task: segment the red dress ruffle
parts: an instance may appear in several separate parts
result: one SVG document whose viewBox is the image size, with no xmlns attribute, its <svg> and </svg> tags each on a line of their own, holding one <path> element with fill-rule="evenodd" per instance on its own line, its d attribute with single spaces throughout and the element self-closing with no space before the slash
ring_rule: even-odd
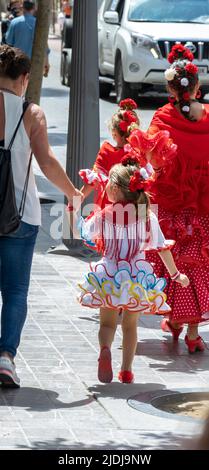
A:
<svg viewBox="0 0 209 470">
<path fill-rule="evenodd" d="M 153 202 L 174 214 L 178 213 L 187 208 L 194 209 L 200 215 L 209 214 L 209 193 L 208 189 L 209 185 L 209 106 L 205 105 L 205 111 L 201 120 L 197 121 L 190 121 L 184 118 L 171 104 L 167 104 L 156 112 L 150 125 L 149 134 L 155 134 L 160 130 L 164 130 L 169 131 L 171 138 L 177 146 L 177 151 L 172 159 L 166 167 L 164 167 L 164 162 L 157 162 L 157 166 L 163 166 L 156 183 L 152 187 Z M 155 168 L 155 161 L 152 161 Z"/>
</svg>

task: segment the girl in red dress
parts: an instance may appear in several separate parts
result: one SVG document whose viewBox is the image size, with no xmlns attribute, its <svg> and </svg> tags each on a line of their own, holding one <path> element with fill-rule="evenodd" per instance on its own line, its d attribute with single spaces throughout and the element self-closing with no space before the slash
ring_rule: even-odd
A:
<svg viewBox="0 0 209 470">
<path fill-rule="evenodd" d="M 187 334 L 184 339 L 190 353 L 204 350 L 204 344 L 202 339 L 198 334 L 198 326 L 209 319 L 209 106 L 200 104 L 197 99 L 200 95 L 198 73 L 197 67 L 191 62 L 193 57 L 190 51 L 179 43 L 174 46 L 168 58 L 171 66 L 165 73 L 169 91 L 172 95 L 170 103 L 157 110 L 151 123 L 150 135 L 160 130 L 168 130 L 173 141 L 177 144 L 177 151 L 172 161 L 167 165 L 166 155 L 164 161 L 156 160 L 152 157 L 151 162 L 157 172 L 158 177 L 154 184 L 152 202 L 158 205 L 158 218 L 165 237 L 176 240 L 173 252 L 179 271 L 185 273 L 190 278 L 190 285 L 186 291 L 180 289 L 178 284 L 171 281 L 167 275 L 163 265 L 154 254 L 148 254 L 149 261 L 156 263 L 155 271 L 158 276 L 166 278 L 167 282 L 166 290 L 168 302 L 172 309 L 168 319 L 164 319 L 162 323 L 162 330 L 172 332 L 173 339 L 177 340 L 183 329 L 183 323 L 188 324 Z"/>
<path fill-rule="evenodd" d="M 80 290 L 79 300 L 82 306 L 94 309 L 100 308 L 100 326 L 99 333 L 100 353 L 98 365 L 98 377 L 101 382 L 108 383 L 112 381 L 113 375 L 111 360 L 111 347 L 116 330 L 118 319 L 118 313 L 122 311 L 123 351 L 122 365 L 118 377 L 122 383 L 131 383 L 134 379 L 132 367 L 137 341 L 137 322 L 139 314 L 163 314 L 170 311 L 164 292 L 165 279 L 156 277 L 152 266 L 146 259 L 146 254 L 151 250 L 157 252 L 165 266 L 169 277 L 176 281 L 181 288 L 189 285 L 188 277 L 178 271 L 170 250 L 175 241 L 165 239 L 160 229 L 156 215 L 149 208 L 149 197 L 147 193 L 153 177 L 153 171 L 150 164 L 148 168 L 140 165 L 140 161 L 133 157 L 124 157 L 121 164 L 116 165 L 111 169 L 106 190 L 110 203 L 105 209 L 96 212 L 93 217 L 87 220 L 79 219 L 77 224 L 84 238 L 91 239 L 97 243 L 98 247 L 102 252 L 102 257 L 98 262 L 90 264 L 90 269 L 84 278 L 84 282 L 79 284 Z"/>
<path fill-rule="evenodd" d="M 125 99 L 120 102 L 118 111 L 112 117 L 110 125 L 110 129 L 113 138 L 116 143 L 116 147 L 107 141 L 104 141 L 97 155 L 93 170 L 85 169 L 80 171 L 79 173 L 84 182 L 84 187 L 80 190 L 83 194 L 83 200 L 95 189 L 95 196 L 94 201 L 96 205 L 103 209 L 109 202 L 105 190 L 106 185 L 108 181 L 109 170 L 116 164 L 120 163 L 125 154 L 124 146 L 127 144 L 127 138 L 130 133 L 130 129 L 139 127 L 140 122 L 136 112 L 137 105 L 133 99 Z"/>
</svg>

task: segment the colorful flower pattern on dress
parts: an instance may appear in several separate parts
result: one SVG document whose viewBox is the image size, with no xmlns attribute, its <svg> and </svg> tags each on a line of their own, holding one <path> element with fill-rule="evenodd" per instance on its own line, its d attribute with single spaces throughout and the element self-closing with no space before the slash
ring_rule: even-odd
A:
<svg viewBox="0 0 209 470">
<path fill-rule="evenodd" d="M 79 299 L 80 303 L 84 306 L 96 309 L 102 307 L 106 307 L 117 310 L 121 308 L 129 311 L 154 314 L 162 314 L 169 313 L 170 309 L 166 302 L 166 296 L 163 291 L 166 285 L 165 278 L 157 278 L 154 273 L 152 266 L 146 261 L 138 259 L 135 263 L 137 273 L 133 276 L 131 264 L 125 261 L 119 262 L 117 271 L 112 275 L 108 271 L 107 267 L 101 261 L 91 266 L 91 271 L 87 274 L 85 284 L 78 284 L 81 291 Z"/>
</svg>

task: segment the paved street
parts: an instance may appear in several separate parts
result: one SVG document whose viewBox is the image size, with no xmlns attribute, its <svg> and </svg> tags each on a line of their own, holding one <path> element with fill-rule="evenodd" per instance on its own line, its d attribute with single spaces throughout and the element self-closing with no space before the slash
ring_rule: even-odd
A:
<svg viewBox="0 0 209 470">
<path fill-rule="evenodd" d="M 139 340 L 134 365 L 135 383 L 131 385 L 121 384 L 117 381 L 117 373 L 120 368 L 121 346 L 121 330 L 119 324 L 113 349 L 114 380 L 112 384 L 105 385 L 98 383 L 97 374 L 98 342 L 97 338 L 99 318 L 97 311 L 93 312 L 79 306 L 76 300 L 76 285 L 88 268 L 89 257 L 85 259 L 70 256 L 59 238 L 55 241 L 50 235 L 50 227 L 55 218 L 50 216 L 51 204 L 42 205 L 43 224 L 39 235 L 34 259 L 29 300 L 29 313 L 17 359 L 17 367 L 22 386 L 20 390 L 0 390 L 0 449 L 177 449 L 184 449 L 191 445 L 190 438 L 201 431 L 201 423 L 184 421 L 175 418 L 149 414 L 130 407 L 127 402 L 128 398 L 138 395 L 142 406 L 146 392 L 163 392 L 180 388 L 208 390 L 209 372 L 208 368 L 209 350 L 189 357 L 182 334 L 178 346 L 174 347 L 169 335 L 163 334 L 160 328 L 160 318 L 140 317 L 138 332 Z M 59 74 L 60 42 L 55 38 L 50 40 L 51 56 L 51 68 L 49 77 L 44 79 L 41 105 L 46 112 L 50 142 L 61 163 L 65 166 L 69 89 L 60 85 Z M 164 98 L 149 97 L 139 101 L 142 127 L 146 128 L 156 107 L 165 102 Z M 62 204 L 63 199 L 59 192 L 43 177 L 36 163 L 34 164 L 39 191 L 43 196 Z M 117 107 L 112 96 L 108 101 L 101 101 L 101 140 L 109 138 L 105 123 Z M 209 326 L 203 326 L 200 331 L 209 348 Z M 46 253 L 53 246 L 59 248 Z"/>
</svg>

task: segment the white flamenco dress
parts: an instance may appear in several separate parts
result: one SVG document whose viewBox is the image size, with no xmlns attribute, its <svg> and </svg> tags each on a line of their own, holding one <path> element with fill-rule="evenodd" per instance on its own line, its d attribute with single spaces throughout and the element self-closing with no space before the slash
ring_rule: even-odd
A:
<svg viewBox="0 0 209 470">
<path fill-rule="evenodd" d="M 121 223 L 120 219 L 114 224 L 112 215 L 116 205 L 114 204 L 101 211 L 85 222 L 82 217 L 78 225 L 81 230 L 82 238 L 86 239 L 88 243 L 92 240 L 102 247 L 103 256 L 100 261 L 90 264 L 90 271 L 86 274 L 84 283 L 79 284 L 80 293 L 79 301 L 83 306 L 95 309 L 103 307 L 109 308 L 113 310 L 127 310 L 131 312 L 139 312 L 147 314 L 165 314 L 171 310 L 169 306 L 166 302 L 166 294 L 163 292 L 167 281 L 163 278 L 157 278 L 150 263 L 145 260 L 145 252 L 149 250 L 162 251 L 170 248 L 176 243 L 172 240 L 165 240 L 156 216 L 152 211 L 147 222 L 139 219 L 127 224 Z"/>
</svg>

